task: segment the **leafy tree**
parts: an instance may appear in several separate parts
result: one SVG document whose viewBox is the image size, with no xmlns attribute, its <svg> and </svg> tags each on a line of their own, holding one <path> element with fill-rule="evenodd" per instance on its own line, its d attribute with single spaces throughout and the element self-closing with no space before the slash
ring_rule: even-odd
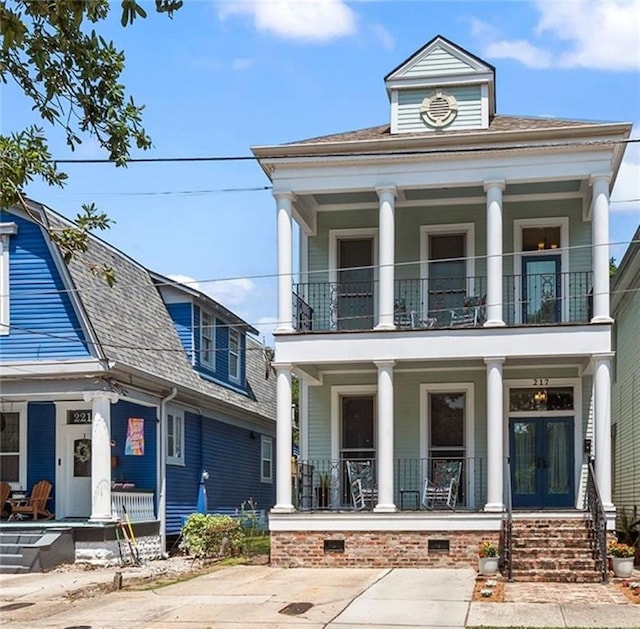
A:
<svg viewBox="0 0 640 629">
<path fill-rule="evenodd" d="M 609 263 L 609 270 L 610 278 L 612 278 L 615 274 L 617 272 L 617 268 L 618 268 L 614 257 L 611 257 Z"/>
<path fill-rule="evenodd" d="M 102 37 L 97 30 L 107 18 L 114 5 L 108 0 L 0 0 L 0 80 L 4 83 L 14 81 L 44 121 L 62 130 L 68 146 L 73 150 L 81 143 L 83 136 L 94 136 L 117 166 L 125 166 L 132 148 L 149 149 L 152 141 L 142 126 L 142 106 L 136 104 L 120 81 L 125 62 L 124 53 Z M 9 135 L 0 135 L 0 209 L 18 205 L 29 211 L 23 192 L 26 185 L 38 177 L 51 186 L 64 186 L 68 176 L 52 161 L 44 129 L 34 125 Z M 57 230 L 49 229 L 51 236 L 60 246 L 66 261 L 70 260 L 76 252 L 86 250 L 88 231 L 95 229 L 107 229 L 113 221 L 91 204 L 82 206 L 74 227 Z M 148 14 L 136 0 L 121 0 L 121 25 L 126 26 Z M 183 0 L 155 0 L 155 11 L 170 17 L 182 6 Z M 112 284 L 116 279 L 108 266 L 91 270 Z"/>
</svg>

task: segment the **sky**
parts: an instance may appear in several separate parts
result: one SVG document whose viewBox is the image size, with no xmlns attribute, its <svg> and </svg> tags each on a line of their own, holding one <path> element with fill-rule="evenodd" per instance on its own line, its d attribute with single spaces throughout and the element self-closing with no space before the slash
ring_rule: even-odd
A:
<svg viewBox="0 0 640 629">
<path fill-rule="evenodd" d="M 145 103 L 144 124 L 153 141 L 153 148 L 134 157 L 247 156 L 254 145 L 275 144 L 388 123 L 390 110 L 382 78 L 439 33 L 496 67 L 497 113 L 634 123 L 633 136 L 640 138 L 640 0 L 583 0 L 483 2 L 295 0 L 188 0 L 171 21 L 153 12 L 153 2 L 146 2 L 149 17 L 123 30 L 118 2 L 103 30 L 126 53 L 125 85 L 137 103 Z M 151 270 L 192 283 L 258 328 L 269 343 L 276 315 L 276 213 L 267 178 L 255 161 L 130 164 L 125 170 L 106 163 L 64 165 L 70 181 L 63 191 L 36 182 L 26 189 L 28 195 L 72 219 L 83 203 L 94 202 L 116 222 L 101 237 Z M 612 196 L 610 224 L 612 255 L 619 261 L 640 222 L 640 144 L 630 144 Z M 0 119 L 2 134 L 19 130 L 39 121 L 20 92 L 11 83 L 2 87 Z M 107 157 L 95 140 L 89 137 L 72 154 L 58 133 L 50 131 L 52 155 L 58 159 Z"/>
</svg>

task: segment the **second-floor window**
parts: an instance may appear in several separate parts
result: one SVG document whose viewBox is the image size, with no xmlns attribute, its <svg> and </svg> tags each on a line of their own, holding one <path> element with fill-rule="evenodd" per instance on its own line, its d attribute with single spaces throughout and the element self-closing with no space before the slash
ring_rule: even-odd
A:
<svg viewBox="0 0 640 629">
<path fill-rule="evenodd" d="M 184 419 L 182 415 L 170 413 L 167 416 L 167 450 L 166 454 L 168 463 L 179 464 L 184 464 Z"/>
<path fill-rule="evenodd" d="M 262 435 L 261 438 L 261 482 L 271 483 L 273 480 L 273 443 L 271 437 Z"/>
<path fill-rule="evenodd" d="M 200 339 L 200 364 L 209 367 L 213 369 L 215 366 L 215 330 L 213 316 L 209 313 L 205 311 L 202 311 L 201 316 Z"/>
<path fill-rule="evenodd" d="M 229 331 L 229 377 L 233 380 L 240 380 L 240 336 L 237 330 L 230 328 Z"/>
</svg>

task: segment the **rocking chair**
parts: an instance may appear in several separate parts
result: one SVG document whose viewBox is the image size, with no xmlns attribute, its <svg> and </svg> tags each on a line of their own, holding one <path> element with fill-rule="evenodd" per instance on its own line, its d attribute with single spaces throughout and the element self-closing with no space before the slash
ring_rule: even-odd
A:
<svg viewBox="0 0 640 629">
<path fill-rule="evenodd" d="M 426 509 L 447 508 L 454 510 L 457 503 L 462 466 L 462 461 L 435 461 L 433 467 L 433 474 L 431 479 L 425 478 L 424 485 L 422 503 Z"/>
<path fill-rule="evenodd" d="M 354 510 L 363 510 L 368 506 L 373 507 L 374 503 L 377 499 L 377 491 L 374 487 L 374 481 L 371 461 L 346 461 L 347 472 Z"/>
</svg>

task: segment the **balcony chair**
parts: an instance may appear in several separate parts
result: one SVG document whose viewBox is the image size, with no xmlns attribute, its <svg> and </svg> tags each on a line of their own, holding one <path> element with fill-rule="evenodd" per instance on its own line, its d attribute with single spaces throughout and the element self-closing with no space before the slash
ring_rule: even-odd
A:
<svg viewBox="0 0 640 629">
<path fill-rule="evenodd" d="M 427 509 L 446 508 L 454 510 L 457 503 L 462 466 L 462 461 L 434 461 L 432 478 L 425 477 L 422 501 L 423 506 Z"/>
<path fill-rule="evenodd" d="M 353 506 L 357 510 L 361 510 L 369 506 L 372 508 L 377 500 L 377 491 L 374 485 L 373 471 L 371 461 L 346 461 L 346 465 Z"/>
<path fill-rule="evenodd" d="M 31 495 L 27 498 L 13 503 L 12 510 L 9 520 L 20 520 L 30 516 L 35 520 L 40 518 L 45 519 L 51 519 L 55 516 L 47 509 L 46 504 L 49 499 L 52 487 L 51 483 L 45 480 L 41 480 L 32 487 Z"/>
<path fill-rule="evenodd" d="M 450 310 L 450 319 L 452 327 L 475 327 L 481 325 L 485 320 L 485 315 L 486 295 L 481 296 L 472 296 L 465 298 L 462 309 Z"/>
<path fill-rule="evenodd" d="M 4 519 L 9 517 L 11 510 L 11 503 L 9 500 L 11 493 L 11 486 L 6 482 L 2 481 L 0 484 L 0 518 Z"/>
</svg>

